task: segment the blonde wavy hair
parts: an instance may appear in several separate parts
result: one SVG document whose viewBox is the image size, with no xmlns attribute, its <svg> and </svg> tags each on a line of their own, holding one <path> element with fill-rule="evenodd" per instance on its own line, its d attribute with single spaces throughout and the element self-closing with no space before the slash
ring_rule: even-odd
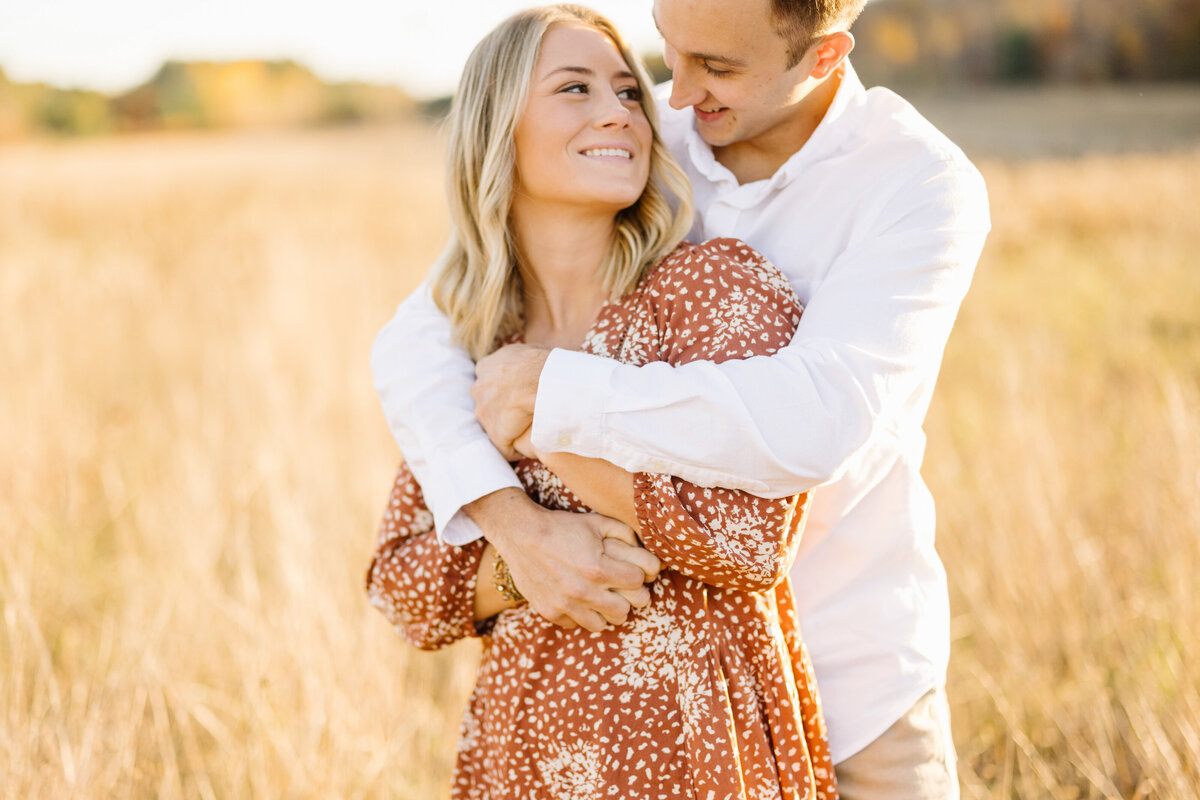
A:
<svg viewBox="0 0 1200 800">
<path fill-rule="evenodd" d="M 515 183 L 515 130 L 526 105 L 532 76 L 544 36 L 556 24 L 583 24 L 611 38 L 636 78 L 644 111 L 654 131 L 649 182 L 637 202 L 618 213 L 612 240 L 598 276 L 613 300 L 633 290 L 648 268 L 673 251 L 690 229 L 693 211 L 690 182 L 661 140 L 648 75 L 608 19 L 587 8 L 571 4 L 558 4 L 519 12 L 500 24 L 475 47 L 467 62 L 447 120 L 448 136 L 447 179 L 452 228 L 450 240 L 434 268 L 430 291 L 436 303 L 450 321 L 456 341 L 476 360 L 494 349 L 498 340 L 520 330 L 523 318 L 523 286 L 518 266 L 519 255 L 509 222 Z"/>
</svg>

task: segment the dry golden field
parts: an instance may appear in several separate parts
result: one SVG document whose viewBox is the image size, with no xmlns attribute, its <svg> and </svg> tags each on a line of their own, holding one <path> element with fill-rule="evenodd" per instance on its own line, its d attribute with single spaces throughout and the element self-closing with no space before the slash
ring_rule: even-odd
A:
<svg viewBox="0 0 1200 800">
<path fill-rule="evenodd" d="M 438 252 L 444 232 L 439 145 L 428 129 L 162 137 L 9 145 L 0 150 L 0 675 L 0 798 L 426 798 L 444 796 L 460 708 L 472 679 L 475 652 L 469 644 L 436 655 L 408 651 L 364 600 L 360 582 L 397 455 L 374 398 L 366 357 L 373 335 Z M 1184 154 L 982 164 L 992 191 L 995 229 L 953 339 L 929 423 L 927 474 L 940 503 L 940 547 L 951 575 L 955 641 L 949 681 L 965 798 L 1193 798 L 1200 795 L 1200 449 L 1200 150 Z"/>
</svg>

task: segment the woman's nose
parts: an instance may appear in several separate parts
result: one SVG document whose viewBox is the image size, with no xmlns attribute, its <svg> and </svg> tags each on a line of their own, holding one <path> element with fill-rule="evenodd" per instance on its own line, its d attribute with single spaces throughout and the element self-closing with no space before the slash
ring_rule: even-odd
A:
<svg viewBox="0 0 1200 800">
<path fill-rule="evenodd" d="M 621 127 L 627 126 L 630 122 L 631 110 L 617 93 L 609 91 L 602 100 L 602 104 L 598 112 L 597 121 L 597 127 L 606 127 L 615 125 Z"/>
</svg>

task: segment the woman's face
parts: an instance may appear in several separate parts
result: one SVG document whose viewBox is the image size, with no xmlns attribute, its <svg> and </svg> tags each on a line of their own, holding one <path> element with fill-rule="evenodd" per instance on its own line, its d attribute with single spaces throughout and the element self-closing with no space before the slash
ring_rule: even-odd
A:
<svg viewBox="0 0 1200 800">
<path fill-rule="evenodd" d="M 645 189 L 650 169 L 652 130 L 644 112 L 637 81 L 612 40 L 595 29 L 579 25 L 555 25 L 545 34 L 532 76 L 528 103 L 515 131 L 517 187 L 513 210 L 533 204 L 591 209 L 613 214 L 634 204 Z"/>
</svg>

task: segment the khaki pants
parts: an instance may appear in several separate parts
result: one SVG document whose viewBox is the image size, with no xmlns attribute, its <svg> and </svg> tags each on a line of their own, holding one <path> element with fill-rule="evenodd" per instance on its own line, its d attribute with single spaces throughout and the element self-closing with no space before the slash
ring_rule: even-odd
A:
<svg viewBox="0 0 1200 800">
<path fill-rule="evenodd" d="M 861 751 L 835 766 L 841 800 L 957 800 L 959 795 L 954 748 L 951 735 L 949 709 L 944 687 L 938 687 L 925 694 L 891 727 Z"/>
</svg>

